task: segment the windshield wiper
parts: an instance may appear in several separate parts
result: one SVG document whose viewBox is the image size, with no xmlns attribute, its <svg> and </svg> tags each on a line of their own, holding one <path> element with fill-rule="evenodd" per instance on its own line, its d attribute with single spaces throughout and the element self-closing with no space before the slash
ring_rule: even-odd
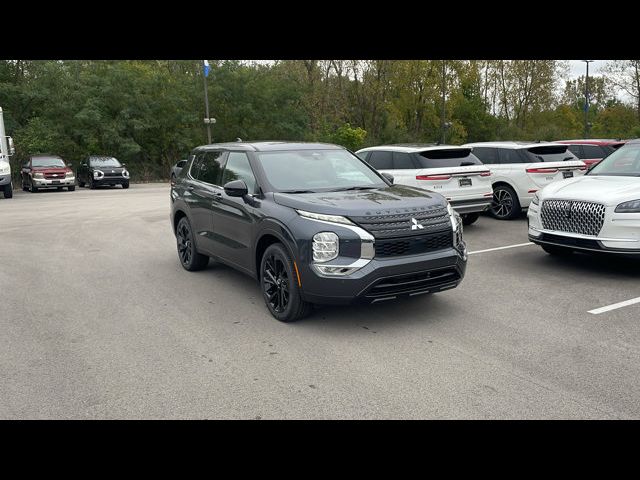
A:
<svg viewBox="0 0 640 480">
<path fill-rule="evenodd" d="M 316 191 L 310 190 L 291 190 L 287 191 L 282 191 L 281 193 L 293 194 L 312 193 L 317 193 Z"/>
<path fill-rule="evenodd" d="M 355 187 L 350 187 L 346 188 L 333 190 L 334 191 L 343 191 L 360 190 L 364 190 L 375 189 L 379 187 L 367 186 L 353 186 Z"/>
</svg>

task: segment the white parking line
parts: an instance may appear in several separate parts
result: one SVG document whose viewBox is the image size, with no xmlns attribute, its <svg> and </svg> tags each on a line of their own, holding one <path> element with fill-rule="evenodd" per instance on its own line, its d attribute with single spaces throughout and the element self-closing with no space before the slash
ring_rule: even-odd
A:
<svg viewBox="0 0 640 480">
<path fill-rule="evenodd" d="M 588 313 L 595 314 L 599 314 L 638 303 L 640 303 L 640 297 L 624 301 L 607 306 L 595 309 L 588 311 Z"/>
<path fill-rule="evenodd" d="M 531 245 L 535 245 L 531 242 L 527 242 L 527 243 L 518 244 L 505 246 L 476 251 L 470 252 L 468 252 L 469 255 L 494 251 L 513 248 L 526 246 Z"/>
</svg>

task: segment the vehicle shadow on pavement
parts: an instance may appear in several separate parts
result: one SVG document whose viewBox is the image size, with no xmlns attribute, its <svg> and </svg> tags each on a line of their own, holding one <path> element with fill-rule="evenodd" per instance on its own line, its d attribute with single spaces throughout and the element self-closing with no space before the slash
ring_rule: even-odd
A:
<svg viewBox="0 0 640 480">
<path fill-rule="evenodd" d="M 310 315 L 296 322 L 287 325 L 294 327 L 314 327 L 321 325 L 324 330 L 327 326 L 337 329 L 353 328 L 355 326 L 377 333 L 376 329 L 384 327 L 405 327 L 418 323 L 422 325 L 442 321 L 451 316 L 458 315 L 457 302 L 451 294 L 453 290 L 435 294 L 428 294 L 371 304 L 337 305 L 316 305 Z M 197 273 L 214 276 L 234 290 L 263 309 L 265 317 L 277 322 L 269 313 L 263 299 L 259 284 L 248 276 L 222 263 L 211 261 L 206 269 Z"/>
<path fill-rule="evenodd" d="M 551 269 L 562 269 L 563 271 L 577 274 L 602 275 L 611 275 L 617 277 L 624 276 L 630 278 L 640 278 L 640 258 L 624 257 L 620 257 L 609 254 L 589 254 L 577 252 L 566 256 L 560 256 L 542 255 L 541 264 Z"/>
</svg>

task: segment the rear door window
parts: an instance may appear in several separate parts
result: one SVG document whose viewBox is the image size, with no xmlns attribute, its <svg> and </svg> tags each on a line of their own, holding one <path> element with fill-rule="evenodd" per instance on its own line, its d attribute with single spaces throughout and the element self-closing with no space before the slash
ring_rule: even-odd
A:
<svg viewBox="0 0 640 480">
<path fill-rule="evenodd" d="M 371 151 L 368 162 L 371 166 L 378 170 L 393 170 L 393 159 L 391 151 Z"/>
<path fill-rule="evenodd" d="M 416 167 L 410 154 L 403 152 L 393 152 L 392 156 L 393 160 L 393 170 L 408 169 L 415 169 Z"/>
<path fill-rule="evenodd" d="M 606 154 L 603 149 L 599 146 L 595 145 L 583 145 L 582 147 L 584 152 L 584 156 L 582 158 L 590 159 L 603 158 Z"/>
<path fill-rule="evenodd" d="M 481 165 L 482 163 L 478 157 L 471 152 L 471 148 L 458 148 L 454 149 L 443 149 L 429 150 L 415 154 L 419 163 L 422 168 L 440 168 L 476 165 Z"/>
<path fill-rule="evenodd" d="M 487 164 L 495 164 L 499 163 L 497 149 L 492 147 L 473 147 L 473 153 L 482 163 Z"/>
<path fill-rule="evenodd" d="M 504 164 L 512 164 L 523 163 L 527 161 L 525 157 L 524 159 L 516 149 L 499 149 L 499 163 Z"/>
</svg>

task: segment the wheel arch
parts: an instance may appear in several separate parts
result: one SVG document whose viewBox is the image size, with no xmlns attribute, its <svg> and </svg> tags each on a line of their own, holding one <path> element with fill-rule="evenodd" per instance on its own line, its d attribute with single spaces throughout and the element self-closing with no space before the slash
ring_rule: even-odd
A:
<svg viewBox="0 0 640 480">
<path fill-rule="evenodd" d="M 278 228 L 272 228 L 271 226 L 260 231 L 256 237 L 256 241 L 254 249 L 254 264 L 253 264 L 256 280 L 260 278 L 259 270 L 262 257 L 267 248 L 274 243 L 282 243 L 293 260 L 296 261 L 297 257 L 294 248 L 295 242 L 292 235 L 283 225 L 275 224 Z"/>
</svg>

